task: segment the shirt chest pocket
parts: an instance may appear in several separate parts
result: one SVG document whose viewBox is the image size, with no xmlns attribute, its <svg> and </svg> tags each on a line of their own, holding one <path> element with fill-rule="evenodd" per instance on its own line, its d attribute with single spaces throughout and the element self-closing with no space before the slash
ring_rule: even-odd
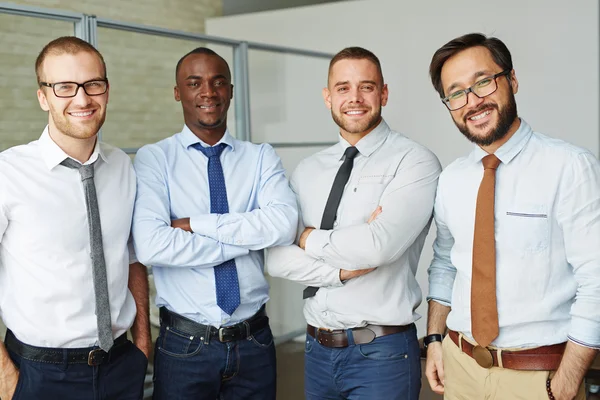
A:
<svg viewBox="0 0 600 400">
<path fill-rule="evenodd" d="M 517 204 L 506 207 L 498 216 L 500 225 L 497 234 L 496 240 L 503 240 L 506 247 L 510 250 L 526 254 L 541 252 L 548 248 L 549 244 L 550 227 L 548 206 L 541 204 L 528 204 Z"/>
</svg>

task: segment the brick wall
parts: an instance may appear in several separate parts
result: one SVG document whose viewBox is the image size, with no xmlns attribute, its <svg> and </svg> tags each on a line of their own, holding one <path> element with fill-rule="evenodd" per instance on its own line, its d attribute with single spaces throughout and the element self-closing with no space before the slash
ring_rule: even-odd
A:
<svg viewBox="0 0 600 400">
<path fill-rule="evenodd" d="M 180 104 L 173 100 L 174 71 L 177 60 L 188 51 L 205 43 L 164 38 L 121 31 L 98 28 L 98 48 L 105 57 L 111 88 L 107 118 L 102 131 L 104 141 L 122 147 L 138 147 L 146 143 L 157 141 L 180 130 L 183 124 Z M 35 58 L 45 44 L 57 36 L 73 35 L 73 25 L 65 22 L 0 14 L 0 150 L 36 139 L 47 122 L 47 115 L 39 107 L 36 96 L 36 83 L 34 69 Z M 100 2 L 96 0 L 20 0 L 17 4 L 86 13 L 116 20 L 204 34 L 204 18 L 222 15 L 222 0 L 107 0 Z M 231 48 L 222 46 L 210 46 L 230 61 L 231 57 Z"/>
</svg>

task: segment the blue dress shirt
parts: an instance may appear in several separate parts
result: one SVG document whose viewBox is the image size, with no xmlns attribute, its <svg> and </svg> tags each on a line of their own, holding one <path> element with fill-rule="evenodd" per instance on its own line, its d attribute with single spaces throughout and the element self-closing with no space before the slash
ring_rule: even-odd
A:
<svg viewBox="0 0 600 400">
<path fill-rule="evenodd" d="M 570 340 L 584 346 L 600 348 L 600 162 L 589 151 L 533 131 L 522 119 L 520 127 L 510 139 L 495 152 L 501 163 L 496 172 L 495 211 L 497 298 L 500 333 L 492 343 L 498 347 L 531 347 L 549 345 Z M 437 229 L 433 260 L 429 269 L 429 299 L 453 307 L 446 322 L 449 328 L 471 337 L 470 297 L 474 223 L 477 193 L 483 175 L 482 158 L 488 154 L 476 145 L 471 153 L 449 165 L 440 176 L 434 212 Z"/>
<path fill-rule="evenodd" d="M 156 304 L 200 323 L 220 327 L 234 324 L 253 316 L 268 299 L 268 284 L 265 279 L 263 248 L 291 244 L 295 237 L 298 215 L 295 197 L 285 176 L 281 161 L 271 146 L 264 144 L 258 145 L 234 139 L 227 131 L 219 142 L 228 145 L 221 155 L 229 206 L 229 214 L 210 214 L 210 194 L 207 173 L 208 157 L 191 146 L 197 143 L 208 147 L 185 126 L 182 132 L 154 144 L 144 146 L 138 152 L 134 162 L 137 178 L 137 193 L 132 229 L 135 249 L 140 262 L 152 266 L 157 293 Z M 241 303 L 231 317 L 216 305 L 216 291 L 213 267 L 231 259 L 235 259 L 239 279 Z M 171 220 L 189 217 L 193 233 L 171 227 Z"/>
</svg>

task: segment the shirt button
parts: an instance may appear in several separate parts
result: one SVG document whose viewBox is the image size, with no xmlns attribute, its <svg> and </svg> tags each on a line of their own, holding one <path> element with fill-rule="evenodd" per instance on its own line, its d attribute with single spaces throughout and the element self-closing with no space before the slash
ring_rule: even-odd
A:
<svg viewBox="0 0 600 400">
<path fill-rule="evenodd" d="M 324 311 L 323 310 L 322 315 L 326 317 L 327 315 L 328 317 L 328 312 L 326 311 Z"/>
<path fill-rule="evenodd" d="M 334 222 L 333 226 L 336 227 L 338 226 L 338 222 L 336 222 L 338 221 Z"/>
</svg>

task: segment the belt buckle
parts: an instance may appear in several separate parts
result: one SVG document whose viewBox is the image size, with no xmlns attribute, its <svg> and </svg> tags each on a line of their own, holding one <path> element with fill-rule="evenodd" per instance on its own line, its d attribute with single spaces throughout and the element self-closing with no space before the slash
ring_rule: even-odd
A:
<svg viewBox="0 0 600 400">
<path fill-rule="evenodd" d="M 233 338 L 234 334 L 233 333 L 229 334 L 226 330 L 231 332 L 231 328 L 227 327 L 222 327 L 218 329 L 219 341 L 224 343 L 226 342 L 230 342 L 234 340 Z"/>
<path fill-rule="evenodd" d="M 89 352 L 88 357 L 88 362 L 87 362 L 89 366 L 96 366 L 102 364 L 104 361 L 104 357 L 100 357 L 100 359 L 96 360 L 96 354 L 107 354 L 104 350 L 100 349 L 94 349 Z"/>
<path fill-rule="evenodd" d="M 336 332 L 330 329 L 324 328 L 319 327 L 321 328 L 317 328 L 316 337 L 318 343 L 322 345 L 326 345 L 328 342 L 327 338 L 323 336 L 323 334 L 332 336 L 331 335 Z"/>
<path fill-rule="evenodd" d="M 493 360 L 492 353 L 486 348 L 478 345 L 473 347 L 472 353 L 473 357 L 480 367 L 488 369 L 493 366 Z"/>
</svg>

